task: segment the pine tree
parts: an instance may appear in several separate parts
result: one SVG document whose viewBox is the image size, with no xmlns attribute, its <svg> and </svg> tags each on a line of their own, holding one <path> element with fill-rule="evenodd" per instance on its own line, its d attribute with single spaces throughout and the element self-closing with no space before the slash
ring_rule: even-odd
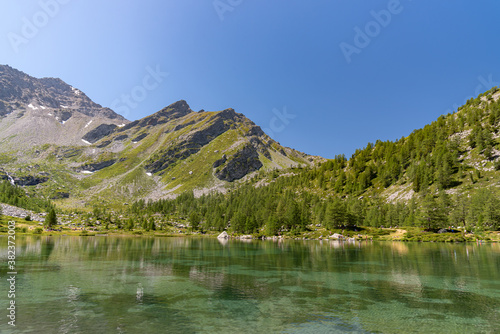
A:
<svg viewBox="0 0 500 334">
<path fill-rule="evenodd" d="M 133 220 L 134 219 L 130 218 L 127 223 L 126 229 L 130 231 L 133 230 L 135 225 Z"/>
<path fill-rule="evenodd" d="M 457 195 L 454 201 L 454 205 L 451 214 L 450 221 L 452 225 L 457 227 L 460 226 L 466 227 L 466 219 L 468 212 L 469 202 L 468 198 L 464 195 Z"/>
<path fill-rule="evenodd" d="M 156 226 L 155 222 L 153 218 L 150 218 L 149 221 L 149 230 L 155 231 L 156 230 Z"/>
<path fill-rule="evenodd" d="M 326 214 L 326 223 L 327 227 L 332 229 L 335 228 L 340 227 L 344 225 L 346 221 L 346 212 L 344 204 L 340 198 L 336 198 L 328 204 Z"/>
<path fill-rule="evenodd" d="M 276 217 L 275 217 L 272 215 L 270 215 L 267 221 L 266 225 L 266 229 L 265 231 L 266 235 L 271 236 L 273 236 L 277 234 L 279 230 L 279 226 L 278 226 Z"/>
<path fill-rule="evenodd" d="M 442 227 L 445 220 L 445 217 L 441 209 L 438 204 L 433 195 L 430 194 L 426 195 L 422 204 L 422 209 L 420 219 L 423 225 L 425 225 L 429 230 L 438 228 Z"/>
<path fill-rule="evenodd" d="M 45 224 L 46 228 L 50 228 L 49 229 L 56 225 L 57 225 L 57 218 L 54 208 L 50 209 L 45 219 Z"/>
<path fill-rule="evenodd" d="M 192 229 L 193 230 L 197 230 L 199 229 L 200 219 L 199 213 L 195 211 L 191 211 L 190 215 L 189 213 L 189 218 L 190 226 Z"/>
</svg>

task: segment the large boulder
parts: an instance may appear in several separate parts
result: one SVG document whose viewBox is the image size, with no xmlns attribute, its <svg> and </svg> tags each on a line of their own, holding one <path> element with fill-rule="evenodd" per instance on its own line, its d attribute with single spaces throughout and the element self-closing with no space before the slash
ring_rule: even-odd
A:
<svg viewBox="0 0 500 334">
<path fill-rule="evenodd" d="M 228 239 L 229 237 L 229 236 L 226 231 L 222 232 L 217 238 L 220 239 Z"/>
</svg>

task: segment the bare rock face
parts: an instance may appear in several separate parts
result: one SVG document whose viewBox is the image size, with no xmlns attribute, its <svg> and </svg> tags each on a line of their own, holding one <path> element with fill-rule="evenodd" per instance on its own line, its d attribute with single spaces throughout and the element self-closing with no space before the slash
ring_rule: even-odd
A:
<svg viewBox="0 0 500 334">
<path fill-rule="evenodd" d="M 178 142 L 174 143 L 167 148 L 162 150 L 153 158 L 149 160 L 145 167 L 148 172 L 155 173 L 166 169 L 179 160 L 183 160 L 200 151 L 202 147 L 206 145 L 223 133 L 230 129 L 232 123 L 227 121 L 231 115 L 222 112 L 211 122 L 206 126 L 190 133 L 182 138 Z"/>
<path fill-rule="evenodd" d="M 91 143 L 94 143 L 98 141 L 108 135 L 112 133 L 117 127 L 116 125 L 112 124 L 102 124 L 85 134 L 82 139 Z"/>
<path fill-rule="evenodd" d="M 213 168 L 216 168 L 224 164 L 227 160 L 227 156 L 224 154 L 221 159 L 217 160 L 213 163 Z"/>
<path fill-rule="evenodd" d="M 109 108 L 105 108 L 94 102 L 80 90 L 57 78 L 35 78 L 8 66 L 0 65 L 0 143 L 0 151 L 4 152 L 19 151 L 28 151 L 34 146 L 39 146 L 47 144 L 62 146 L 87 146 L 89 144 L 81 140 L 88 132 L 101 125 L 125 126 L 129 121 Z"/>
<path fill-rule="evenodd" d="M 215 173 L 216 177 L 221 180 L 231 182 L 235 180 L 240 179 L 246 175 L 252 172 L 259 170 L 263 165 L 259 158 L 258 152 L 252 145 L 247 145 L 231 157 L 225 162 L 223 166 L 220 170 Z"/>
<path fill-rule="evenodd" d="M 18 178 L 14 178 L 15 184 L 19 186 L 34 186 L 45 182 L 49 180 L 49 178 L 45 176 L 37 176 L 30 175 L 26 176 L 23 176 Z"/>
<path fill-rule="evenodd" d="M 140 142 L 140 141 L 148 136 L 148 133 L 143 133 L 139 135 L 132 139 L 132 141 L 138 143 L 136 142 Z"/>
<path fill-rule="evenodd" d="M 125 131 L 130 129 L 133 127 L 150 127 L 165 124 L 171 121 L 185 116 L 193 112 L 190 108 L 186 101 L 180 100 L 170 105 L 155 113 L 140 120 L 137 120 L 128 124 L 124 127 L 117 130 L 120 131 Z"/>
<path fill-rule="evenodd" d="M 26 106 L 30 104 L 35 108 L 39 107 L 55 109 L 65 109 L 66 112 L 71 112 L 75 110 L 88 116 L 95 117 L 99 116 L 106 118 L 126 121 L 123 117 L 108 108 L 104 108 L 100 105 L 94 102 L 81 91 L 67 84 L 59 78 L 46 78 L 38 79 L 30 76 L 9 66 L 0 65 L 0 117 L 21 106 Z"/>
<path fill-rule="evenodd" d="M 81 166 L 75 169 L 77 171 L 86 171 L 95 172 L 104 168 L 111 166 L 117 162 L 117 160 L 115 159 L 110 159 L 112 160 L 101 161 L 103 162 L 92 163 L 88 163 Z"/>
</svg>

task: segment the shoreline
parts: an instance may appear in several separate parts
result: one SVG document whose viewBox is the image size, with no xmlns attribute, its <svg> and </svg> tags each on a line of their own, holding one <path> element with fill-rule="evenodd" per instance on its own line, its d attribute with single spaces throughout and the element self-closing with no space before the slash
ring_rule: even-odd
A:
<svg viewBox="0 0 500 334">
<path fill-rule="evenodd" d="M 127 233 L 72 233 L 48 231 L 41 233 L 27 233 L 16 230 L 16 236 L 23 237 L 31 236 L 38 237 L 94 237 L 103 238 L 112 237 L 157 238 L 205 238 L 216 239 L 222 241 L 240 241 L 244 242 L 263 241 L 272 241 L 276 242 L 289 241 L 323 241 L 328 242 L 332 241 L 345 243 L 364 242 L 391 242 L 414 243 L 454 243 L 475 244 L 500 243 L 499 239 L 491 239 L 475 238 L 472 240 L 441 240 L 435 235 L 430 235 L 431 239 L 433 236 L 438 240 L 406 240 L 399 238 L 385 237 L 387 238 L 373 238 L 369 237 L 365 238 L 313 238 L 285 236 L 272 236 L 250 237 L 243 235 L 235 235 L 228 238 L 217 238 L 218 234 L 204 234 L 182 233 L 173 234 L 169 233 L 145 233 L 141 234 Z M 0 232 L 0 238 L 8 236 L 8 233 Z M 498 231 L 496 236 L 500 237 Z"/>
<path fill-rule="evenodd" d="M 500 231 L 483 231 L 475 233 L 464 233 L 457 229 L 452 232 L 440 233 L 427 231 L 420 227 L 388 228 L 380 228 L 359 226 L 355 228 L 330 230 L 323 228 L 313 228 L 302 232 L 292 231 L 281 232 L 279 236 L 268 236 L 263 233 L 244 234 L 228 232 L 223 240 L 241 240 L 245 241 L 260 240 L 271 240 L 276 241 L 291 240 L 340 241 L 344 242 L 367 241 L 434 242 L 457 243 L 500 243 Z M 193 231 L 188 228 L 169 227 L 168 230 L 145 230 L 141 229 L 127 230 L 113 228 L 95 227 L 91 229 L 74 228 L 58 225 L 56 229 L 48 230 L 35 221 L 28 221 L 15 217 L 3 216 L 0 222 L 0 237 L 9 235 L 4 225 L 9 221 L 14 221 L 16 225 L 16 235 L 23 236 L 70 236 L 93 237 L 146 237 L 169 238 L 187 237 L 200 238 L 217 238 L 222 233 L 218 231 Z"/>
</svg>

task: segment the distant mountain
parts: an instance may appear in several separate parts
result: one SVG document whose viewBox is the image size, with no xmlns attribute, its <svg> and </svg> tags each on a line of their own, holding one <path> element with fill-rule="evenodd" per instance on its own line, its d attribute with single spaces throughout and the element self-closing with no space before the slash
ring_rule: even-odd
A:
<svg viewBox="0 0 500 334">
<path fill-rule="evenodd" d="M 37 79 L 8 66 L 0 65 L 0 151 L 23 151 L 34 146 L 46 144 L 69 145 L 76 145 L 83 144 L 81 138 L 88 130 L 103 124 L 124 125 L 130 123 L 126 119 L 111 110 L 93 102 L 80 90 L 71 86 L 56 78 L 47 78 Z"/>
<path fill-rule="evenodd" d="M 142 198 L 155 199 L 173 196 L 187 190 L 193 190 L 198 194 L 214 191 L 226 191 L 228 185 L 258 171 L 312 165 L 322 158 L 309 156 L 289 148 L 283 147 L 268 136 L 249 119 L 231 109 L 209 112 L 193 112 L 185 101 L 179 101 L 145 118 L 131 122 L 107 108 L 103 108 L 89 99 L 84 93 L 58 79 L 51 78 L 37 79 L 7 66 L 0 66 L 0 172 L 3 168 L 3 178 L 11 178 L 19 184 L 34 186 L 45 197 L 59 199 L 62 205 L 79 206 L 95 201 L 107 201 L 117 204 Z"/>
<path fill-rule="evenodd" d="M 45 110 L 49 109 L 56 110 L 63 110 L 69 112 L 77 111 L 85 115 L 92 117 L 100 117 L 124 121 L 125 119 L 108 108 L 104 108 L 100 105 L 95 103 L 90 99 L 80 90 L 67 84 L 59 78 L 45 78 L 37 79 L 11 67 L 6 65 L 0 65 L 0 116 L 6 116 L 12 112 L 26 107 L 32 110 Z"/>
</svg>

